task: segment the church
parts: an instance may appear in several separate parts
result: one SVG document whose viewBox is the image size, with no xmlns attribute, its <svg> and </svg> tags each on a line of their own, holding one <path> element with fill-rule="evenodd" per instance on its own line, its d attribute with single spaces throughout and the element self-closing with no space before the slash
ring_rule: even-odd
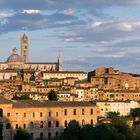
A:
<svg viewBox="0 0 140 140">
<path fill-rule="evenodd" d="M 32 69 L 36 71 L 63 71 L 62 58 L 61 54 L 60 56 L 59 54 L 58 60 L 57 62 L 49 63 L 43 63 L 33 62 L 29 62 L 29 52 L 28 47 L 29 49 L 28 42 L 28 38 L 26 34 L 24 33 L 21 39 L 21 54 L 20 56 L 17 52 L 17 48 L 13 48 L 13 51 L 11 55 L 7 58 L 6 62 L 0 62 L 0 70 L 7 70 L 5 69 L 13 70 L 18 69 L 16 70 L 25 69 Z"/>
</svg>

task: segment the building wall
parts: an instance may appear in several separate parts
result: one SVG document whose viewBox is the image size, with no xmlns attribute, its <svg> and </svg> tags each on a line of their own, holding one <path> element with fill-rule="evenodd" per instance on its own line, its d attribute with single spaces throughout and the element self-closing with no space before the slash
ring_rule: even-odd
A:
<svg viewBox="0 0 140 140">
<path fill-rule="evenodd" d="M 120 101 L 104 101 L 100 102 L 101 101 L 97 102 L 97 104 L 99 112 L 99 116 L 107 117 L 107 113 L 110 112 L 119 112 L 120 114 L 120 116 L 126 116 L 130 114 L 131 109 L 136 108 L 138 107 L 138 103 L 133 101 L 128 102 L 127 100 L 126 102 Z"/>
<path fill-rule="evenodd" d="M 63 79 L 69 77 L 78 78 L 80 80 L 86 80 L 87 78 L 87 73 L 83 72 L 82 73 L 80 72 L 51 72 L 53 73 L 49 72 L 43 72 L 43 79 L 49 79 L 54 78 Z"/>
<path fill-rule="evenodd" d="M 41 136 L 39 135 L 42 133 L 43 133 L 43 137 L 48 139 L 48 135 L 51 134 L 51 136 L 55 136 L 56 132 L 61 132 L 65 127 L 65 121 L 67 121 L 67 125 L 71 120 L 78 120 L 81 125 L 84 124 L 90 124 L 92 119 L 94 124 L 96 124 L 97 120 L 97 108 L 95 105 L 91 106 L 67 106 L 60 107 L 56 106 L 52 107 L 35 107 L 29 108 L 31 107 L 22 108 L 18 107 L 18 108 L 10 106 L 12 105 L 6 106 L 8 105 L 2 105 L 1 107 L 3 110 L 3 124 L 4 140 L 10 140 L 12 136 L 13 137 L 15 132 L 18 127 L 24 128 L 26 124 L 26 128 L 25 128 L 28 132 L 33 134 L 33 138 L 35 139 Z M 11 128 L 7 129 L 6 126 L 9 122 L 11 124 Z M 50 120 L 52 125 L 51 127 L 48 127 L 48 124 Z M 56 121 L 60 122 L 59 123 L 59 127 L 56 127 Z M 63 110 L 67 109 L 67 115 L 64 114 L 65 111 Z M 73 114 L 74 109 L 76 109 L 76 115 Z M 91 109 L 93 109 L 93 114 L 91 114 Z M 31 122 L 33 122 L 33 126 L 32 127 Z M 41 123 L 43 126 L 43 128 L 41 128 Z"/>
</svg>

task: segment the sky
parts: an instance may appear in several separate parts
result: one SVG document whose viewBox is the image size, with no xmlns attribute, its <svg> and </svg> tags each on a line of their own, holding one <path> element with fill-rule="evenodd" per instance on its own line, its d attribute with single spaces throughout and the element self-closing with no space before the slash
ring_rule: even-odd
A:
<svg viewBox="0 0 140 140">
<path fill-rule="evenodd" d="M 21 42 L 20 39 L 24 32 L 26 33 L 29 39 L 29 60 L 32 62 L 56 62 L 60 52 L 62 54 L 64 69 L 67 70 L 72 70 L 91 71 L 99 67 L 113 67 L 122 71 L 128 72 L 139 73 L 140 75 L 140 0 L 0 0 L 0 61 L 5 62 L 7 58 L 12 52 L 12 47 L 17 47 L 20 53 Z"/>
</svg>

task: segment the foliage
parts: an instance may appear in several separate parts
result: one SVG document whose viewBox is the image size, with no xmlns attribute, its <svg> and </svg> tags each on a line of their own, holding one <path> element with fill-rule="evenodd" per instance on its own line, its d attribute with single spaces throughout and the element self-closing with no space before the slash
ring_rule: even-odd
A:
<svg viewBox="0 0 140 140">
<path fill-rule="evenodd" d="M 132 110 L 131 113 L 132 117 L 140 117 L 140 108 L 136 108 Z"/>
<path fill-rule="evenodd" d="M 28 96 L 30 95 L 24 94 L 26 95 L 17 96 L 17 94 L 15 94 L 12 99 L 13 100 L 30 100 L 32 99 Z"/>
<path fill-rule="evenodd" d="M 53 138 L 52 140 L 136 140 L 138 139 L 134 139 L 132 131 L 123 119 L 119 117 L 117 119 L 116 117 L 112 119 L 111 123 L 107 124 L 100 124 L 96 126 L 89 125 L 85 125 L 81 127 L 78 122 L 74 121 L 76 120 L 70 122 L 67 128 L 65 128 L 63 133 L 58 137 Z M 138 132 L 137 135 L 138 137 Z"/>
<path fill-rule="evenodd" d="M 26 131 L 20 128 L 16 131 L 16 134 L 14 136 L 14 140 L 31 140 L 30 134 Z"/>
<path fill-rule="evenodd" d="M 58 100 L 57 93 L 55 91 L 51 90 L 52 91 L 48 92 L 48 99 L 51 101 L 57 101 Z"/>
<path fill-rule="evenodd" d="M 43 138 L 42 138 L 38 138 L 35 140 L 47 140 Z"/>
<path fill-rule="evenodd" d="M 109 117 L 107 118 L 114 118 L 119 117 L 120 113 L 118 112 L 108 112 L 107 116 Z"/>
<path fill-rule="evenodd" d="M 79 138 L 80 132 L 81 126 L 80 128 L 79 122 L 78 122 L 75 120 L 71 121 L 68 125 L 68 127 L 64 130 L 63 137 L 64 139 L 69 140 L 79 140 L 77 139 L 81 140 Z"/>
</svg>

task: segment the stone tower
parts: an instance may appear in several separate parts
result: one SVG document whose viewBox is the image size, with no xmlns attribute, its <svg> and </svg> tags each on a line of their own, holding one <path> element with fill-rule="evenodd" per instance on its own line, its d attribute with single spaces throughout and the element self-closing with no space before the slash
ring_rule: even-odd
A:
<svg viewBox="0 0 140 140">
<path fill-rule="evenodd" d="M 28 38 L 25 33 L 24 34 L 21 39 L 21 53 L 22 59 L 24 63 L 28 63 L 28 52 L 29 54 L 28 49 Z"/>
<path fill-rule="evenodd" d="M 58 67 L 59 71 L 63 71 L 62 59 L 62 55 L 60 54 L 59 53 L 58 62 Z"/>
</svg>

